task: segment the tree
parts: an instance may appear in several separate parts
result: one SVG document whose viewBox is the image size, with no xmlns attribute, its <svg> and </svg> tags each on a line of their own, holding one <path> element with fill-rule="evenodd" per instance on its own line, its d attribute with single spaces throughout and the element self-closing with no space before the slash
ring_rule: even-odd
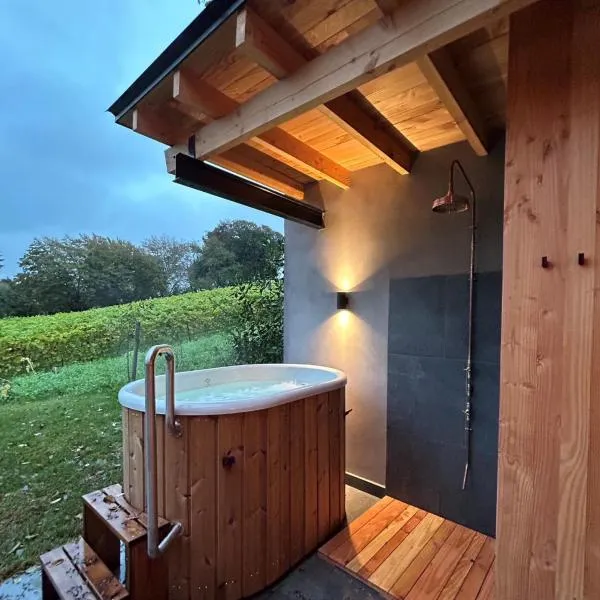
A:
<svg viewBox="0 0 600 600">
<path fill-rule="evenodd" d="M 66 238 L 60 239 L 46 237 L 34 239 L 21 259 L 19 264 L 22 270 L 13 280 L 13 290 L 15 297 L 17 313 L 24 315 L 74 311 L 86 308 L 81 296 L 81 269 L 85 254 L 85 245 L 81 238 Z"/>
<path fill-rule="evenodd" d="M 28 315 L 76 311 L 165 295 L 167 291 L 167 283 L 162 267 L 157 259 L 129 242 L 92 235 L 58 239 L 47 237 L 33 240 L 20 262 L 21 271 L 3 292 L 4 303 L 11 314 Z"/>
<path fill-rule="evenodd" d="M 146 252 L 157 259 L 160 264 L 167 282 L 168 293 L 171 295 L 184 293 L 190 290 L 190 268 L 200 251 L 198 244 L 191 242 L 183 242 L 167 236 L 153 236 L 144 241 L 143 248 Z"/>
<path fill-rule="evenodd" d="M 190 278 L 193 289 L 206 289 L 240 284 L 254 281 L 275 279 L 280 276 L 283 265 L 284 245 L 284 236 L 266 226 L 260 226 L 244 220 L 223 221 L 213 230 L 205 234 L 198 258 L 194 262 L 190 270 Z"/>
<path fill-rule="evenodd" d="M 126 303 L 167 294 L 167 281 L 160 262 L 155 258 L 129 242 L 117 239 L 106 238 L 99 236 L 81 237 L 85 244 L 85 257 L 81 267 L 81 286 L 86 308 L 100 307 Z"/>
</svg>

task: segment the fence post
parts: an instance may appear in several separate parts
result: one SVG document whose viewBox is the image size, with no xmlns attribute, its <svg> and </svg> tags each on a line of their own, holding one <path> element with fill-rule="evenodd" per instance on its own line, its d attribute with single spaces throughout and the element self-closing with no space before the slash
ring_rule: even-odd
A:
<svg viewBox="0 0 600 600">
<path fill-rule="evenodd" d="M 140 344 L 141 330 L 141 325 L 139 320 L 136 320 L 135 324 L 134 343 L 131 376 L 131 380 L 136 380 L 137 376 L 137 369 L 139 349 Z"/>
</svg>

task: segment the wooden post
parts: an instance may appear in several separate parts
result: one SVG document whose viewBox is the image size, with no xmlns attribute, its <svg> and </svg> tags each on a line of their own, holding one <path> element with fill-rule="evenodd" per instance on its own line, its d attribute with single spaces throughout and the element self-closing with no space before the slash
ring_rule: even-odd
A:
<svg viewBox="0 0 600 600">
<path fill-rule="evenodd" d="M 511 17 L 507 118 L 508 125 L 505 187 L 499 478 L 497 525 L 496 600 L 586 600 L 600 597 L 600 339 L 600 226 L 600 1 L 596 0 L 543 0 Z M 542 267 L 542 257 L 547 257 L 546 269 Z"/>
<path fill-rule="evenodd" d="M 134 345 L 132 362 L 131 377 L 131 381 L 135 381 L 137 377 L 138 356 L 140 343 L 141 327 L 140 321 L 136 320 L 135 324 L 134 339 Z"/>
</svg>

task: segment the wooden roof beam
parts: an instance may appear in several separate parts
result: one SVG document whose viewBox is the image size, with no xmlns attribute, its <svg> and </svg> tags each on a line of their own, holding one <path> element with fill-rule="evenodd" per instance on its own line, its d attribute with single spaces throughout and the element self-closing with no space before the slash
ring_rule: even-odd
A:
<svg viewBox="0 0 600 600">
<path fill-rule="evenodd" d="M 163 143 L 175 144 L 181 142 L 187 138 L 186 132 L 182 129 L 180 123 L 177 123 L 171 116 L 151 107 L 138 105 L 134 110 L 132 116 L 132 130 L 135 132 Z"/>
<path fill-rule="evenodd" d="M 280 128 L 275 128 L 245 142 L 250 146 L 290 166 L 312 178 L 319 180 L 324 179 L 343 189 L 348 189 L 350 185 L 350 172 L 346 169 L 311 147 Z M 232 113 L 239 107 L 239 103 L 224 94 L 194 74 L 178 70 L 173 74 L 173 99 L 181 111 L 191 116 L 205 117 L 199 120 L 211 121 Z"/>
<path fill-rule="evenodd" d="M 295 199 L 304 200 L 304 186 L 291 178 L 245 155 L 240 148 L 232 148 L 221 155 L 212 157 L 206 161 L 236 174 L 247 178 L 255 182 Z M 167 170 L 170 174 L 175 174 L 176 162 L 175 157 L 179 154 L 191 155 L 186 145 L 175 145 L 165 151 L 165 158 Z"/>
<path fill-rule="evenodd" d="M 487 125 L 477 106 L 466 87 L 451 57 L 445 47 L 420 58 L 417 63 L 421 71 L 465 136 L 467 140 L 477 155 L 482 156 L 487 155 L 489 150 L 489 133 Z"/>
<path fill-rule="evenodd" d="M 360 98 L 345 95 L 319 108 L 323 113 L 392 168 L 402 174 L 409 173 L 417 153 L 415 148 L 380 115 L 373 109 L 367 112 L 361 105 Z M 275 31 L 251 10 L 246 8 L 238 14 L 238 25 L 236 35 L 236 49 L 278 79 L 282 79 L 296 72 L 309 62 Z"/>
<path fill-rule="evenodd" d="M 399 7 L 394 13 L 309 62 L 282 81 L 274 84 L 255 96 L 233 113 L 204 127 L 196 136 L 196 153 L 200 158 L 228 149 L 303 113 L 342 95 L 390 70 L 407 64 L 483 26 L 492 21 L 535 2 L 536 0 L 433 0 L 426 2 L 410 0 Z"/>
</svg>

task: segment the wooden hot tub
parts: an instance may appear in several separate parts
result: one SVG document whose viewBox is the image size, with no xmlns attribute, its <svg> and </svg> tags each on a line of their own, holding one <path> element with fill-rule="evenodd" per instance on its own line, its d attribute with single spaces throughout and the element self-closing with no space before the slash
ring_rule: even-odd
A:
<svg viewBox="0 0 600 600">
<path fill-rule="evenodd" d="M 182 425 L 182 437 L 174 437 L 165 431 L 164 402 L 159 398 L 164 392 L 164 375 L 156 378 L 159 397 L 157 407 L 157 471 L 159 516 L 183 524 L 183 535 L 176 539 L 165 554 L 169 569 L 169 599 L 196 599 L 226 598 L 232 600 L 252 595 L 274 582 L 340 528 L 345 517 L 344 500 L 344 392 L 346 377 L 338 371 L 317 367 L 294 365 L 256 365 L 180 373 L 176 377 L 176 414 Z M 144 510 L 144 381 L 138 381 L 124 387 L 118 395 L 123 408 L 124 492 L 128 501 L 137 508 Z M 271 380 L 275 387 L 257 396 L 255 386 Z M 228 400 L 222 401 L 211 390 L 227 389 Z M 199 390 L 206 397 L 198 399 L 191 390 Z M 244 384 L 253 392 L 244 397 Z"/>
</svg>

